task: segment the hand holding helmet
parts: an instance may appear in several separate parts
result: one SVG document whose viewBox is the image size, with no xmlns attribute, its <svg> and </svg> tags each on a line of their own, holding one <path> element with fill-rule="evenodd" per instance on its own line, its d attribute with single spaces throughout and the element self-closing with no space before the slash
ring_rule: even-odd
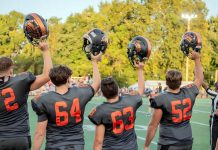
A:
<svg viewBox="0 0 218 150">
<path fill-rule="evenodd" d="M 194 51 L 199 53 L 202 47 L 202 41 L 201 37 L 199 33 L 191 32 L 186 32 L 182 37 L 182 39 L 180 45 L 182 52 L 187 56 L 188 56 L 190 52 Z"/>
<path fill-rule="evenodd" d="M 148 59 L 149 59 L 151 52 L 151 45 L 148 39 L 145 38 L 141 36 L 137 36 L 132 39 L 132 40 L 128 45 L 127 52 L 129 60 L 131 64 L 135 69 L 135 67 L 137 68 L 141 66 L 141 63 L 139 62 L 143 62 Z"/>
<path fill-rule="evenodd" d="M 83 42 L 84 40 L 83 46 L 83 50 L 85 53 L 88 59 L 90 60 L 92 59 L 91 55 L 96 56 L 101 53 L 104 54 L 108 45 L 108 39 L 106 35 L 105 36 L 104 32 L 99 29 L 97 29 L 95 28 L 88 32 L 83 36 Z"/>
<path fill-rule="evenodd" d="M 49 34 L 48 26 L 47 23 L 44 18 L 39 15 L 35 13 L 31 13 L 26 16 L 25 19 L 23 27 L 24 32 L 26 37 L 30 43 L 34 45 L 34 46 L 39 45 L 39 42 L 47 39 Z"/>
</svg>

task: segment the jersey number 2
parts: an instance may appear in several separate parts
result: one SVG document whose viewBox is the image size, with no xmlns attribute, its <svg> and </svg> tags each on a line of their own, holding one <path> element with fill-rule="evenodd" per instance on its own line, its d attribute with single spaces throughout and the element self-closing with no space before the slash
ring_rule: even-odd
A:
<svg viewBox="0 0 218 150">
<path fill-rule="evenodd" d="M 67 111 L 60 111 L 60 107 L 65 108 L 67 108 L 67 103 L 64 101 L 59 101 L 61 102 L 56 102 L 55 104 L 56 120 L 56 125 L 59 126 L 63 126 L 67 125 L 69 121 L 68 116 L 69 116 Z M 79 99 L 77 98 L 75 98 L 74 100 L 73 98 L 73 102 L 71 107 L 70 112 L 71 117 L 75 117 L 75 119 L 76 123 L 80 122 L 82 120 L 80 114 L 81 116 L 81 112 L 79 103 Z M 62 117 L 62 121 L 61 119 Z"/>
<path fill-rule="evenodd" d="M 181 101 L 179 100 L 173 101 L 171 102 L 172 108 L 172 114 L 175 115 L 179 115 L 176 117 L 172 117 L 172 121 L 175 123 L 179 123 L 183 121 L 189 120 L 191 118 L 191 114 L 187 115 L 187 111 L 188 113 L 191 109 L 191 104 L 192 106 L 191 99 L 189 98 L 187 98 Z M 182 104 L 182 108 L 185 108 L 183 109 L 176 108 L 176 106 L 181 106 Z"/>
<path fill-rule="evenodd" d="M 7 89 L 3 89 L 1 93 L 1 94 L 4 98 L 8 93 L 10 96 L 11 97 L 5 98 L 4 103 L 7 111 L 10 112 L 19 108 L 19 107 L 18 103 L 13 103 L 14 100 L 15 102 L 15 96 L 14 92 L 12 88 L 5 88 Z"/>
<path fill-rule="evenodd" d="M 132 129 L 134 126 L 134 115 L 133 108 L 131 107 L 127 107 L 123 109 L 121 113 L 121 111 L 116 111 L 112 113 L 111 112 L 111 116 L 113 124 L 113 130 L 114 134 L 118 134 L 122 133 L 124 129 L 127 130 Z M 126 115 L 128 114 L 129 112 L 129 116 L 128 118 L 129 124 L 124 125 L 124 123 L 122 119 L 117 120 L 117 117 L 122 117 L 122 115 Z M 119 125 L 119 129 L 118 127 Z M 123 114 L 122 113 L 123 111 Z"/>
</svg>

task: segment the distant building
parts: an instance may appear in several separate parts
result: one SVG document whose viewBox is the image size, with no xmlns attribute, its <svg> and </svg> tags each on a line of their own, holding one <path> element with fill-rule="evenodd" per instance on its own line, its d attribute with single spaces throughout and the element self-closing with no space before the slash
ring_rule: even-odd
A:
<svg viewBox="0 0 218 150">
<path fill-rule="evenodd" d="M 158 83 L 160 83 L 162 87 L 163 90 L 166 86 L 166 81 L 160 80 L 148 80 L 144 82 L 145 84 L 145 88 L 150 88 L 152 90 L 156 90 L 158 87 Z M 136 83 L 132 85 L 127 88 L 133 90 L 138 90 L 138 83 Z M 193 83 L 193 81 L 182 81 L 182 85 L 180 86 L 184 86 L 187 85 L 191 83 Z"/>
</svg>

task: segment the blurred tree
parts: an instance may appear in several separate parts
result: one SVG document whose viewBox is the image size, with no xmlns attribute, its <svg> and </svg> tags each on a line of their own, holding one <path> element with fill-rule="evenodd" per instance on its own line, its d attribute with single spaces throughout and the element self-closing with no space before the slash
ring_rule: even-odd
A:
<svg viewBox="0 0 218 150">
<path fill-rule="evenodd" d="M 213 85 L 215 80 L 215 79 L 214 75 L 216 70 L 218 70 L 218 16 L 216 17 L 211 17 L 208 22 L 209 24 L 209 32 L 207 38 L 207 39 L 212 46 L 212 53 L 210 58 L 210 62 L 208 68 L 205 68 L 205 75 L 208 82 Z"/>
<path fill-rule="evenodd" d="M 19 53 L 20 53 L 23 47 L 24 36 L 21 27 L 23 20 L 23 16 L 21 13 L 14 11 L 13 11 L 6 15 L 0 15 L 0 55 L 2 55 L 12 57 Z"/>
<path fill-rule="evenodd" d="M 73 70 L 74 76 L 83 76 L 92 72 L 91 64 L 86 57 L 82 49 L 83 41 L 83 35 L 88 31 L 94 28 L 99 28 L 105 32 L 110 39 L 110 43 L 101 63 L 99 65 L 102 77 L 113 76 L 118 82 L 120 86 L 126 86 L 136 82 L 137 78 L 135 70 L 131 66 L 126 55 L 128 42 L 135 36 L 140 35 L 149 39 L 152 45 L 152 54 L 150 58 L 146 63 L 145 68 L 145 74 L 146 80 L 164 80 L 165 76 L 165 72 L 169 69 L 178 69 L 182 71 L 183 76 L 185 76 L 185 57 L 182 53 L 179 46 L 182 35 L 187 31 L 187 22 L 181 18 L 181 13 L 195 13 L 198 17 L 191 21 L 191 30 L 200 33 L 202 37 L 203 44 L 202 53 L 202 63 L 205 70 L 205 79 L 212 83 L 214 80 L 214 72 L 217 68 L 218 61 L 217 56 L 218 42 L 217 37 L 218 25 L 218 21 L 217 17 L 213 17 L 207 20 L 206 17 L 208 11 L 205 4 L 202 0 L 197 1 L 189 0 L 139 0 L 112 0 L 112 2 L 101 2 L 99 6 L 99 11 L 95 12 L 91 6 L 80 13 L 71 14 L 64 23 L 61 23 L 59 18 L 53 17 L 48 20 L 50 33 L 49 38 L 50 47 L 53 58 L 54 64 L 63 64 L 68 66 Z M 40 50 L 30 45 L 24 37 L 22 29 L 23 14 L 13 11 L 7 15 L 0 15 L 0 55 L 4 55 L 13 57 L 17 64 L 16 71 L 21 71 L 30 70 L 37 74 L 41 72 L 43 63 Z M 189 80 L 193 80 L 193 70 L 194 64 L 190 60 L 189 75 Z"/>
</svg>

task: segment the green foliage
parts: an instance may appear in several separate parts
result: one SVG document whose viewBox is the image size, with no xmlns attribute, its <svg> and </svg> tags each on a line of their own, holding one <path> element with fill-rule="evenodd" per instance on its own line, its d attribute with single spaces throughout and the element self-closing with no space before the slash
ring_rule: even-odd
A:
<svg viewBox="0 0 218 150">
<path fill-rule="evenodd" d="M 218 37 L 218 17 L 213 17 L 206 21 L 206 16 L 208 11 L 204 2 L 200 1 L 186 0 L 143 0 L 139 1 L 135 0 L 113 0 L 111 3 L 103 2 L 99 5 L 99 11 L 95 12 L 91 6 L 80 13 L 71 14 L 64 23 L 61 23 L 59 18 L 53 17 L 48 20 L 50 32 L 49 38 L 49 42 L 54 64 L 62 64 L 67 65 L 73 70 L 74 76 L 84 75 L 92 73 L 92 67 L 82 50 L 83 40 L 82 36 L 88 31 L 94 28 L 100 28 L 106 33 L 110 40 L 110 44 L 104 56 L 102 61 L 99 65 L 102 77 L 113 76 L 119 82 L 120 86 L 126 86 L 136 82 L 137 79 L 136 72 L 131 66 L 128 60 L 126 52 L 127 45 L 134 36 L 140 35 L 148 38 L 152 44 L 152 54 L 145 66 L 145 76 L 147 80 L 164 80 L 165 76 L 165 72 L 169 69 L 178 69 L 182 71 L 183 77 L 185 77 L 185 62 L 186 58 L 182 53 L 179 46 L 182 35 L 187 31 L 187 21 L 181 18 L 182 12 L 198 14 L 198 18 L 191 20 L 191 30 L 201 34 L 203 43 L 203 48 L 201 53 L 202 57 L 202 63 L 205 70 L 205 77 L 211 84 L 214 80 L 214 73 L 218 66 Z M 24 71 L 29 69 L 37 74 L 41 72 L 43 63 L 40 50 L 29 45 L 24 37 L 22 29 L 23 15 L 14 11 L 6 15 L 0 15 L 0 54 L 13 57 L 17 64 L 16 71 Z M 192 61 L 189 61 L 189 80 L 193 80 L 193 69 L 194 65 Z"/>
<path fill-rule="evenodd" d="M 6 15 L 0 15 L 0 55 L 12 56 L 14 54 L 18 52 L 19 52 L 22 47 L 22 42 L 24 41 L 24 37 L 23 32 L 20 27 L 20 26 L 22 23 L 23 19 L 23 15 L 20 13 L 13 11 Z"/>
</svg>

